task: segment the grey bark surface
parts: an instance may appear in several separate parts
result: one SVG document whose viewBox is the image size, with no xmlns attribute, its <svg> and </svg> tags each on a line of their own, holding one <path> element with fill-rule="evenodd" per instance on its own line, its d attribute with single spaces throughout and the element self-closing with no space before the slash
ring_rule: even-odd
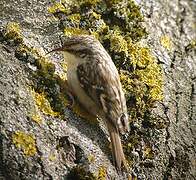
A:
<svg viewBox="0 0 196 180">
<path fill-rule="evenodd" d="M 159 159 L 164 158 L 161 161 L 159 172 L 163 175 L 159 176 L 160 179 L 196 179 L 196 166 L 195 162 L 196 138 L 196 61 L 195 46 L 192 50 L 187 50 L 187 47 L 191 41 L 195 39 L 196 33 L 194 26 L 195 20 L 195 13 L 196 5 L 195 1 L 179 1 L 151 1 L 145 4 L 143 8 L 146 13 L 145 18 L 149 13 L 151 17 L 146 19 L 146 24 L 150 33 L 149 38 L 149 44 L 151 45 L 154 52 L 160 61 L 163 62 L 164 78 L 164 94 L 165 98 L 161 109 L 163 113 L 162 117 L 164 117 L 168 124 L 160 151 L 160 155 Z M 167 51 L 160 46 L 160 42 L 157 41 L 161 35 L 167 35 L 170 37 L 173 44 L 173 48 L 171 52 Z"/>
<path fill-rule="evenodd" d="M 78 158 L 81 163 L 86 164 L 91 172 L 97 172 L 100 166 L 104 165 L 108 167 L 108 177 L 113 177 L 116 179 L 120 179 L 110 161 L 111 157 L 107 135 L 99 128 L 79 118 L 70 109 L 65 109 L 64 113 L 67 118 L 63 120 L 59 118 L 44 116 L 44 121 L 40 126 L 29 120 L 28 115 L 29 111 L 34 107 L 34 102 L 28 88 L 31 83 L 29 79 L 28 71 L 29 67 L 26 63 L 19 61 L 15 56 L 15 48 L 0 42 L 0 179 L 64 179 L 70 167 L 74 167 L 64 160 L 64 154 L 67 149 L 72 148 L 72 143 L 83 158 Z M 196 2 L 189 0 L 175 0 L 171 1 L 151 0 L 149 1 L 137 1 L 140 5 L 145 18 L 145 25 L 149 33 L 146 43 L 150 46 L 154 54 L 162 65 L 164 76 L 164 99 L 163 103 L 158 103 L 154 113 L 164 119 L 167 125 L 165 129 L 153 131 L 148 133 L 154 133 L 153 137 L 158 136 L 154 141 L 154 150 L 156 153 L 153 160 L 142 162 L 141 155 L 136 152 L 135 156 L 133 172 L 139 179 L 185 179 L 189 180 L 196 179 L 196 64 L 195 47 L 190 49 L 188 47 L 191 41 L 195 39 L 196 35 L 195 24 Z M 20 23 L 25 42 L 31 46 L 41 48 L 45 51 L 53 47 L 60 34 L 56 22 L 51 20 L 51 16 L 47 11 L 47 7 L 50 3 L 46 0 L 39 1 L 33 0 L 29 1 L 15 0 L 0 0 L 0 27 L 12 21 Z M 37 154 L 32 157 L 25 157 L 22 152 L 12 143 L 12 134 L 16 131 L 23 131 L 36 135 L 36 142 Z M 170 36 L 172 43 L 172 51 L 167 50 L 160 44 L 160 37 L 164 35 Z M 68 146 L 60 150 L 56 150 L 60 139 L 67 139 L 71 142 Z M 94 163 L 88 165 L 88 156 L 92 154 L 95 159 Z M 50 155 L 55 154 L 56 158 L 53 162 L 49 160 Z M 149 167 L 145 164 L 151 164 Z"/>
</svg>

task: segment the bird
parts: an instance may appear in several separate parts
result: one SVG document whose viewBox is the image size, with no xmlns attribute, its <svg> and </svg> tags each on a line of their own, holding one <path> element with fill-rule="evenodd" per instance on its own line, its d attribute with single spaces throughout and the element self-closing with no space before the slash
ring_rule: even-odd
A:
<svg viewBox="0 0 196 180">
<path fill-rule="evenodd" d="M 68 87 L 73 95 L 79 102 L 87 111 L 89 113 L 102 119 L 107 128 L 111 140 L 112 148 L 112 152 L 113 162 L 117 170 L 121 171 L 123 166 L 127 170 L 128 168 L 126 159 L 124 154 L 120 137 L 120 134 L 124 134 L 130 131 L 127 110 L 126 101 L 125 97 L 120 80 L 119 74 L 117 69 L 109 54 L 108 53 L 99 41 L 98 39 L 91 35 L 72 35 L 74 36 L 67 37 L 64 41 L 62 47 L 56 48 L 49 52 L 59 51 L 63 52 L 65 62 L 67 63 L 67 81 Z"/>
</svg>

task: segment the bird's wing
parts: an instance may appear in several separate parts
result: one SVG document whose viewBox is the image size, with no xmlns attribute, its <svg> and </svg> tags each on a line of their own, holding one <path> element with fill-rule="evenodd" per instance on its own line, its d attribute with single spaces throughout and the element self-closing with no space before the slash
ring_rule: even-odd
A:
<svg viewBox="0 0 196 180">
<path fill-rule="evenodd" d="M 122 90 L 118 72 L 113 62 L 101 61 L 95 59 L 93 63 L 91 62 L 87 62 L 83 64 L 78 65 L 77 69 L 77 73 L 79 81 L 81 86 L 89 97 L 95 102 L 98 107 L 103 109 L 104 114 L 106 118 L 110 120 L 111 124 L 112 124 L 119 130 L 123 133 L 123 132 L 128 130 L 128 125 L 126 105 L 126 101 Z"/>
</svg>

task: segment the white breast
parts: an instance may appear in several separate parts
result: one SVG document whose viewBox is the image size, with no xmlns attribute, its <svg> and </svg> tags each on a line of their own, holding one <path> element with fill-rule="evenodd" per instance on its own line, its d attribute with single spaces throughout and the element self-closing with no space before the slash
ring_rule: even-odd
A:
<svg viewBox="0 0 196 180">
<path fill-rule="evenodd" d="M 67 63 L 67 79 L 69 88 L 71 89 L 73 94 L 75 95 L 79 102 L 83 105 L 85 109 L 91 113 L 91 114 L 96 115 L 98 114 L 97 107 L 96 105 L 89 96 L 88 96 L 80 85 L 80 83 L 77 76 L 77 66 L 81 63 L 81 59 L 77 59 L 79 58 L 69 53 L 64 53 L 65 60 Z"/>
</svg>

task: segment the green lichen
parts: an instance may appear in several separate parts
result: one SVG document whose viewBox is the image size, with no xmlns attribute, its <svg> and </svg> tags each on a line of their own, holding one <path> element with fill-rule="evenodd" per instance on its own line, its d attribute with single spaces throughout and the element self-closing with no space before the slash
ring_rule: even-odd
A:
<svg viewBox="0 0 196 180">
<path fill-rule="evenodd" d="M 140 142 L 140 136 L 136 134 L 129 134 L 129 135 L 125 141 L 121 141 L 123 142 L 123 149 L 126 156 L 126 159 L 131 167 L 132 164 L 133 162 L 132 152 L 133 148 L 137 146 Z"/>
<path fill-rule="evenodd" d="M 35 138 L 34 136 L 21 131 L 19 131 L 15 132 L 12 136 L 13 143 L 14 143 L 17 148 L 22 149 L 23 153 L 27 156 L 33 156 L 35 155 L 37 151 L 36 146 Z"/>
<path fill-rule="evenodd" d="M 122 35 L 120 30 L 116 27 L 115 30 L 111 31 L 110 34 L 109 34 L 106 36 L 104 36 L 108 38 L 106 39 L 110 39 L 110 51 L 113 51 L 111 52 L 115 51 L 117 53 L 123 53 L 127 55 L 128 55 L 128 45 L 127 41 L 126 41 L 124 36 Z"/>
<path fill-rule="evenodd" d="M 150 98 L 152 102 L 157 101 L 159 101 L 163 99 L 163 93 L 162 89 L 163 83 L 163 79 L 161 69 L 157 62 L 155 58 L 152 54 L 150 49 L 145 47 L 138 46 L 137 44 L 129 44 L 129 54 L 131 57 L 131 64 L 134 68 L 134 72 L 133 70 L 134 75 L 138 77 L 137 79 L 147 86 L 145 87 L 148 88 L 149 100 Z"/>
<path fill-rule="evenodd" d="M 55 3 L 49 8 L 51 13 L 55 15 L 54 16 L 59 18 L 61 23 L 60 24 L 62 29 L 72 27 L 81 29 L 81 35 L 83 30 L 89 31 L 89 34 L 93 34 L 97 33 L 96 36 L 99 40 L 103 40 L 104 38 L 103 34 L 109 33 L 114 30 L 118 27 L 120 31 L 124 36 L 129 35 L 133 41 L 138 41 L 142 38 L 146 36 L 146 31 L 144 27 L 142 27 L 141 22 L 143 21 L 143 17 L 140 12 L 140 8 L 131 0 L 125 1 L 113 1 L 93 0 L 95 1 L 85 0 L 80 1 L 77 0 L 73 1 L 66 1 L 66 3 L 58 4 L 60 3 Z M 63 19 L 59 12 L 65 15 Z M 64 6 L 66 10 L 62 10 Z"/>
<path fill-rule="evenodd" d="M 142 119 L 147 111 L 148 112 L 151 108 L 153 108 L 155 102 L 160 101 L 163 99 L 163 89 L 162 91 L 163 81 L 162 72 L 160 67 L 157 63 L 155 58 L 152 54 L 149 48 L 143 47 L 137 44 L 129 43 L 128 49 L 129 53 L 130 59 L 127 63 L 126 67 L 124 69 L 126 70 L 121 70 L 120 72 L 120 76 L 121 80 L 125 93 L 127 101 L 127 104 L 131 117 L 132 120 L 142 116 Z M 129 72 L 125 69 L 129 69 L 130 68 Z"/>
</svg>

